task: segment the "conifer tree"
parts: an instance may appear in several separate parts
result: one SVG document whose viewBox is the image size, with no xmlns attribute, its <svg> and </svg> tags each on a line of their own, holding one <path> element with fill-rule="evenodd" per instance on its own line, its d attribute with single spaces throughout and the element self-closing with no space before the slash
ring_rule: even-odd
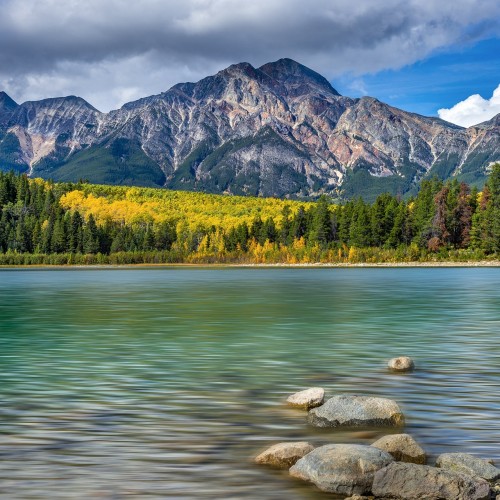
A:
<svg viewBox="0 0 500 500">
<path fill-rule="evenodd" d="M 84 227 L 83 232 L 83 252 L 87 254 L 94 254 L 99 251 L 99 247 L 98 232 L 94 217 L 90 215 Z"/>
</svg>

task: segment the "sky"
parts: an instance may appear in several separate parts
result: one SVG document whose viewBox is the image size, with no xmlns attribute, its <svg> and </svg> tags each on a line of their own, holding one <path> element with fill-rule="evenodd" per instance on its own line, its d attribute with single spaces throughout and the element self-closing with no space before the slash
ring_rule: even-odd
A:
<svg viewBox="0 0 500 500">
<path fill-rule="evenodd" d="M 18 102 L 67 95 L 79 95 L 103 112 L 118 108 L 126 102 L 164 91 L 179 82 L 199 80 L 234 63 L 246 61 L 256 66 L 285 57 L 292 58 L 324 75 L 340 93 L 354 97 L 369 95 L 402 109 L 440 118 L 465 126 L 487 120 L 500 112 L 500 2 L 493 0 L 379 0 L 270 0 L 144 0 L 137 2 L 126 0 L 0 0 L 0 87 Z"/>
</svg>

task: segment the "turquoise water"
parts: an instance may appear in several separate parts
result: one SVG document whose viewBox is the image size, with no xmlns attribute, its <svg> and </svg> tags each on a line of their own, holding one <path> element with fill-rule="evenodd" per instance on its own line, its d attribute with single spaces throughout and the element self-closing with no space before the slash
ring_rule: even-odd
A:
<svg viewBox="0 0 500 500">
<path fill-rule="evenodd" d="M 5 498 L 192 498 L 313 499 L 326 497 L 283 473 L 254 465 L 250 459 L 270 444 L 287 440 L 308 440 L 317 445 L 338 442 L 370 443 L 383 434 L 374 431 L 340 432 L 308 428 L 304 412 L 287 408 L 283 403 L 288 394 L 312 386 L 324 386 L 328 396 L 347 393 L 377 395 L 396 399 L 407 415 L 407 429 L 433 457 L 442 452 L 461 450 L 500 462 L 500 269 L 472 268 L 321 269 L 159 268 L 152 269 L 64 270 L 0 270 L 0 497 Z M 404 354 L 413 356 L 419 369 L 411 375 L 389 374 L 385 368 L 388 358 Z"/>
</svg>

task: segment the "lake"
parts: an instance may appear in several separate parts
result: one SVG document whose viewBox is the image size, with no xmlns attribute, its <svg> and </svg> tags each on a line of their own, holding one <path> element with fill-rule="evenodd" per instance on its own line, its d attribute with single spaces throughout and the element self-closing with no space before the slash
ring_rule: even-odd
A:
<svg viewBox="0 0 500 500">
<path fill-rule="evenodd" d="M 313 386 L 324 387 L 328 396 L 347 394 L 377 395 L 397 400 L 407 417 L 407 429 L 434 459 L 441 452 L 463 451 L 500 462 L 500 268 L 378 268 L 374 269 L 282 268 L 122 268 L 118 269 L 3 269 L 0 273 L 0 495 L 5 498 L 178 498 L 321 499 L 327 496 L 281 472 L 252 464 L 252 457 L 274 442 L 305 439 L 316 445 L 345 442 L 370 444 L 385 432 L 368 431 L 346 432 L 310 428 L 306 422 L 306 413 L 283 405 L 288 394 Z M 411 354 L 418 368 L 413 374 L 391 374 L 385 369 L 388 358 Z"/>
</svg>

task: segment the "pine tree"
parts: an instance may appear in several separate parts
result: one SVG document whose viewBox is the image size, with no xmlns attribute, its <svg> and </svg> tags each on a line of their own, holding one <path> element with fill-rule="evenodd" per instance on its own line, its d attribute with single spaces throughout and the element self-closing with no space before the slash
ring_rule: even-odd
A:
<svg viewBox="0 0 500 500">
<path fill-rule="evenodd" d="M 176 234 L 175 227 L 171 224 L 167 222 L 163 222 L 156 225 L 154 230 L 155 240 L 155 248 L 158 250 L 169 250 L 176 239 Z"/>
<path fill-rule="evenodd" d="M 495 253 L 500 251 L 500 163 L 496 163 L 493 167 L 482 194 L 481 200 L 479 204 L 479 208 L 473 218 L 472 242 L 475 247 L 480 248 L 487 253 Z"/>
<path fill-rule="evenodd" d="M 394 219 L 399 204 L 396 198 L 388 193 L 378 196 L 370 211 L 371 224 L 372 244 L 378 247 L 382 247 L 386 242 L 394 225 Z"/>
<path fill-rule="evenodd" d="M 329 208 L 329 202 L 327 196 L 321 196 L 317 202 L 313 210 L 311 225 L 308 239 L 324 248 L 333 240 L 333 233 L 332 215 Z"/>
<path fill-rule="evenodd" d="M 83 232 L 83 252 L 86 254 L 96 254 L 99 250 L 98 230 L 94 218 L 91 213 L 84 227 Z"/>
<path fill-rule="evenodd" d="M 291 210 L 289 205 L 284 205 L 282 212 L 282 220 L 279 232 L 279 241 L 282 246 L 288 246 L 292 244 L 293 238 L 292 231 Z"/>
<path fill-rule="evenodd" d="M 55 253 L 62 253 L 66 251 L 66 247 L 67 243 L 66 240 L 66 236 L 65 225 L 63 217 L 60 214 L 56 219 L 54 223 L 51 241 L 51 251 Z"/>
<path fill-rule="evenodd" d="M 68 251 L 71 253 L 83 253 L 83 218 L 77 210 L 71 215 L 69 222 L 68 241 Z"/>
<path fill-rule="evenodd" d="M 407 204 L 403 200 L 399 204 L 395 214 L 393 226 L 386 241 L 387 247 L 396 248 L 402 245 L 409 245 L 412 237 L 411 233 L 409 212 Z"/>
<path fill-rule="evenodd" d="M 292 227 L 291 231 L 292 231 L 293 238 L 298 240 L 306 235 L 308 231 L 308 215 L 305 210 L 303 206 L 300 206 L 294 218 L 292 223 Z"/>
<path fill-rule="evenodd" d="M 352 246 L 361 248 L 371 246 L 371 229 L 369 209 L 362 198 L 358 198 L 354 205 L 352 220 L 349 232 L 349 244 Z"/>
<path fill-rule="evenodd" d="M 435 214 L 436 206 L 433 199 L 443 186 L 441 181 L 436 178 L 435 179 L 422 181 L 418 195 L 413 201 L 413 208 L 411 214 L 411 231 L 414 236 L 414 241 L 423 248 L 427 247 L 427 243 L 431 238 L 436 236 L 433 230 L 433 221 Z"/>
</svg>

